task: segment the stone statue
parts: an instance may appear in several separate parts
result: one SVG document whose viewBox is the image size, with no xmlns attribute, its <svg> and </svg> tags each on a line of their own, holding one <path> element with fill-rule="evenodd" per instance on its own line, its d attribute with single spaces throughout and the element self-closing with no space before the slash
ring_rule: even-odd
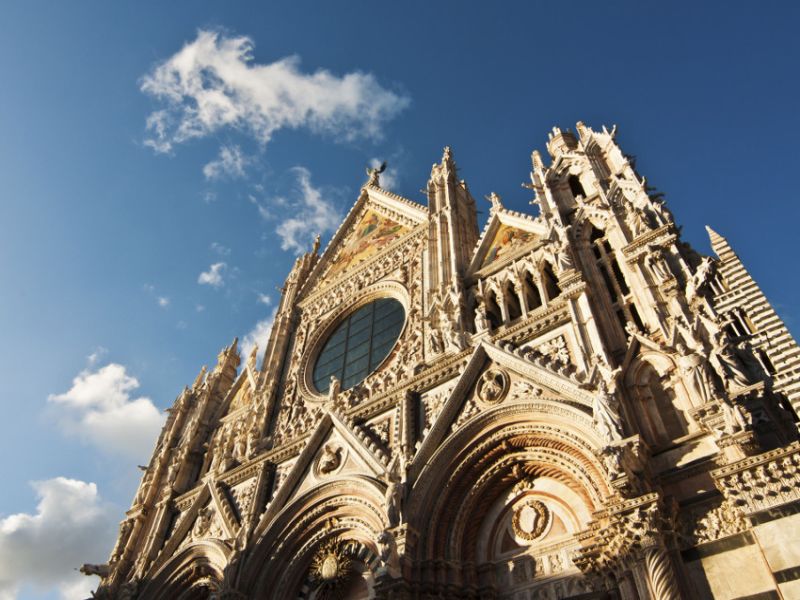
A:
<svg viewBox="0 0 800 600">
<path fill-rule="evenodd" d="M 686 290 L 686 297 L 688 302 L 692 302 L 694 298 L 703 293 L 714 273 L 714 261 L 709 257 L 703 257 L 695 272 L 687 283 Z"/>
<path fill-rule="evenodd" d="M 488 331 L 490 328 L 490 323 L 486 313 L 486 310 L 483 304 L 479 304 L 475 311 L 475 324 L 476 332 L 480 333 L 481 332 Z"/>
<path fill-rule="evenodd" d="M 593 421 L 595 426 L 603 439 L 607 442 L 616 441 L 622 439 L 622 421 L 619 412 L 618 401 L 614 393 L 609 391 L 608 387 L 605 381 L 601 379 L 598 385 L 598 389 L 593 399 Z"/>
<path fill-rule="evenodd" d="M 391 477 L 387 486 L 385 497 L 387 516 L 391 527 L 395 527 L 399 525 L 403 522 L 403 516 L 402 507 L 404 492 L 404 483 L 397 478 Z"/>
<path fill-rule="evenodd" d="M 328 400 L 333 403 L 335 403 L 337 399 L 341 389 L 341 384 L 339 380 L 335 375 L 331 375 L 329 388 L 328 395 Z"/>
<path fill-rule="evenodd" d="M 703 403 L 710 402 L 714 397 L 716 387 L 710 370 L 708 361 L 702 353 L 690 350 L 683 342 L 678 341 L 674 346 L 677 352 L 676 363 L 684 383 L 693 395 Z"/>
<path fill-rule="evenodd" d="M 366 174 L 368 175 L 368 179 L 365 186 L 371 186 L 378 187 L 380 183 L 379 178 L 380 174 L 386 170 L 387 166 L 387 162 L 383 161 L 380 167 L 374 168 L 366 167 Z"/>
<path fill-rule="evenodd" d="M 641 208 L 631 205 L 628 210 L 625 219 L 626 223 L 631 231 L 633 237 L 638 237 L 651 228 L 648 217 Z"/>
<path fill-rule="evenodd" d="M 653 245 L 647 245 L 648 253 L 645 257 L 645 263 L 653 275 L 657 283 L 664 283 L 672 277 L 671 271 L 664 255 L 664 250 L 660 247 Z"/>
<path fill-rule="evenodd" d="M 318 464 L 319 471 L 324 474 L 328 474 L 336 470 L 341 465 L 341 456 L 342 448 L 340 447 L 332 448 L 330 444 L 327 444 L 324 448 L 322 453 L 320 456 Z"/>
<path fill-rule="evenodd" d="M 723 398 L 720 407 L 723 415 L 724 425 L 724 433 L 731 434 L 749 429 L 751 425 L 750 420 L 739 403 L 734 400 Z"/>
<path fill-rule="evenodd" d="M 721 379 L 727 384 L 726 388 L 739 387 L 747 387 L 752 383 L 751 378 L 739 360 L 729 341 L 723 335 L 721 340 L 717 340 L 712 349 L 712 355 L 713 363 Z"/>
</svg>

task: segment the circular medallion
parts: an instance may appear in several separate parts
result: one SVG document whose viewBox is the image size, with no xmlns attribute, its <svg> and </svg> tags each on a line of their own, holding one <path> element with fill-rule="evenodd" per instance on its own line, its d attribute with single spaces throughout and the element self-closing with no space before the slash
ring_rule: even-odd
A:
<svg viewBox="0 0 800 600">
<path fill-rule="evenodd" d="M 515 510 L 512 519 L 512 528 L 516 536 L 527 541 L 532 541 L 540 537 L 546 531 L 551 519 L 551 514 L 548 508 L 541 502 L 537 500 L 528 500 Z"/>
<path fill-rule="evenodd" d="M 480 400 L 487 404 L 496 404 L 502 401 L 505 397 L 509 388 L 509 379 L 507 374 L 503 370 L 491 368 L 483 373 L 477 385 L 477 395 Z"/>
</svg>

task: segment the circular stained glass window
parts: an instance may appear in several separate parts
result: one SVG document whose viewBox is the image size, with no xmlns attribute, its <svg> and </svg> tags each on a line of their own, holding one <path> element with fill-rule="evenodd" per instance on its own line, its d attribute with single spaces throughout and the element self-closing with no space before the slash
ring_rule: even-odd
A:
<svg viewBox="0 0 800 600">
<path fill-rule="evenodd" d="M 325 343 L 316 361 L 313 371 L 313 382 L 317 390 L 322 393 L 328 393 L 331 376 L 337 377 L 343 390 L 350 388 L 364 380 L 389 354 L 404 327 L 405 313 L 402 303 L 392 298 L 381 298 L 362 307 L 352 313 L 336 327 Z"/>
</svg>

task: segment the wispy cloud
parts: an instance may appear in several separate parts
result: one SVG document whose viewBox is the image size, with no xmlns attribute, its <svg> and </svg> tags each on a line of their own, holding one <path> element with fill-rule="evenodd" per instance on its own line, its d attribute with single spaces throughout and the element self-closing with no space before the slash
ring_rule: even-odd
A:
<svg viewBox="0 0 800 600">
<path fill-rule="evenodd" d="M 296 198 L 291 204 L 295 215 L 280 222 L 276 230 L 281 239 L 281 248 L 299 253 L 308 249 L 315 235 L 324 234 L 335 229 L 341 220 L 341 215 L 331 202 L 325 199 L 321 190 L 312 185 L 310 171 L 303 167 L 294 167 L 292 170 L 297 179 L 296 192 Z"/>
<path fill-rule="evenodd" d="M 123 365 L 111 363 L 96 370 L 90 368 L 79 373 L 73 380 L 71 388 L 66 393 L 49 395 L 48 401 L 53 407 L 59 422 L 66 434 L 73 435 L 106 451 L 110 451 L 130 458 L 140 460 L 147 457 L 164 420 L 162 415 L 148 397 L 133 398 L 131 393 L 141 385 L 135 377 L 128 375 Z"/>
<path fill-rule="evenodd" d="M 87 362 L 90 367 L 95 366 L 104 356 L 108 354 L 108 349 L 102 346 L 99 346 L 93 350 L 87 357 Z"/>
<path fill-rule="evenodd" d="M 219 158 L 208 163 L 203 168 L 203 173 L 207 180 L 215 180 L 225 177 L 233 179 L 241 178 L 245 176 L 245 167 L 250 160 L 243 155 L 239 146 L 235 145 L 225 145 L 220 148 Z"/>
<path fill-rule="evenodd" d="M 20 586 L 31 585 L 42 590 L 56 586 L 65 600 L 88 597 L 92 588 L 97 587 L 98 579 L 84 576 L 75 570 L 83 562 L 102 563 L 107 557 L 116 532 L 116 514 L 101 500 L 95 484 L 61 477 L 31 483 L 39 499 L 35 514 L 19 513 L 0 519 L 0 599 L 13 600 Z"/>
<path fill-rule="evenodd" d="M 220 243 L 216 242 L 212 242 L 210 248 L 212 251 L 220 256 L 229 256 L 231 253 L 231 249 Z"/>
<path fill-rule="evenodd" d="M 267 306 L 271 304 L 272 300 L 270 296 L 266 294 L 260 293 L 258 293 L 258 296 L 257 301 L 262 304 L 267 305 Z"/>
<path fill-rule="evenodd" d="M 283 128 L 307 128 L 313 132 L 331 134 L 348 140 L 379 137 L 384 123 L 394 117 L 409 104 L 409 97 L 382 87 L 372 74 L 356 71 L 338 76 L 324 69 L 310 73 L 301 71 L 299 57 L 292 56 L 267 64 L 257 64 L 253 58 L 253 41 L 245 36 L 233 37 L 214 31 L 200 30 L 197 37 L 142 78 L 140 90 L 164 102 L 165 106 L 150 114 L 146 123 L 148 134 L 145 143 L 157 152 L 169 152 L 177 144 L 212 134 L 226 127 L 232 127 L 249 133 L 262 144 L 268 143 L 275 132 Z"/>
<path fill-rule="evenodd" d="M 167 308 L 170 304 L 170 300 L 168 297 L 162 296 L 158 296 L 157 301 L 158 305 L 162 308 Z"/>
<path fill-rule="evenodd" d="M 199 284 L 208 285 L 218 288 L 224 285 L 223 272 L 228 265 L 224 262 L 212 263 L 207 271 L 201 272 L 197 280 Z"/>
</svg>

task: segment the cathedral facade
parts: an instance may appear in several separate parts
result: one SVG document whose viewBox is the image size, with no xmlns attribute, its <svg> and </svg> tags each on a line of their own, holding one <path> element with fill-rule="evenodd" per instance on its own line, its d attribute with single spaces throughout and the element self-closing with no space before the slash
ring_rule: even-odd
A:
<svg viewBox="0 0 800 600">
<path fill-rule="evenodd" d="M 475 202 L 448 148 L 430 172 L 427 207 L 380 188 L 380 170 L 373 169 L 349 213 L 323 253 L 318 245 L 297 260 L 285 283 L 260 368 L 255 353 L 241 359 L 235 341 L 175 401 L 107 564 L 83 567 L 103 577 L 95 597 L 133 600 L 390 598 L 555 599 L 800 598 L 800 445 L 796 418 L 800 408 L 800 349 L 724 238 L 708 229 L 716 258 L 701 256 L 682 240 L 671 213 L 615 142 L 615 129 L 595 131 L 579 122 L 575 133 L 553 129 L 547 145 L 549 165 L 533 151 L 530 189 L 539 215 L 515 213 L 491 193 L 488 221 L 480 231 Z"/>
</svg>

